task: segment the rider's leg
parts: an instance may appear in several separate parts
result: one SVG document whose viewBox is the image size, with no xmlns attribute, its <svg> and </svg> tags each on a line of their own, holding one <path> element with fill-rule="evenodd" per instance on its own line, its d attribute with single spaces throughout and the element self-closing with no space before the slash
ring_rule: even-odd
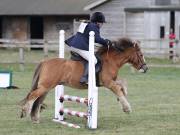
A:
<svg viewBox="0 0 180 135">
<path fill-rule="evenodd" d="M 82 78 L 81 76 L 80 82 L 81 84 L 85 84 L 88 83 L 88 71 L 89 73 L 88 67 L 89 65 L 87 61 L 84 65 L 84 72 Z"/>
<path fill-rule="evenodd" d="M 71 49 L 70 47 L 71 51 L 73 51 L 77 53 L 86 60 L 89 61 L 89 52 L 84 50 L 82 50 L 75 48 L 71 47 Z M 88 83 L 88 62 L 84 64 L 84 72 L 82 78 L 80 79 L 80 83 Z M 97 60 L 95 56 L 94 57 L 95 65 L 97 62 Z"/>
<path fill-rule="evenodd" d="M 70 47 L 70 50 L 77 53 L 86 60 L 89 61 L 89 51 L 78 49 L 79 48 Z M 97 62 L 97 60 L 95 56 L 94 57 L 95 65 Z"/>
</svg>

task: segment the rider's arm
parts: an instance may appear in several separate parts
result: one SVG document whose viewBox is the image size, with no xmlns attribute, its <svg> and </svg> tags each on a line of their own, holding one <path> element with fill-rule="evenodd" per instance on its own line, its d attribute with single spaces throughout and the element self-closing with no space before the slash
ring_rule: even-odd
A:
<svg viewBox="0 0 180 135">
<path fill-rule="evenodd" d="M 98 26 L 94 24 L 95 25 L 92 25 L 89 27 L 90 31 L 94 31 L 95 33 L 95 43 L 97 43 L 101 44 L 105 46 L 107 46 L 108 41 L 100 36 L 100 30 Z"/>
</svg>

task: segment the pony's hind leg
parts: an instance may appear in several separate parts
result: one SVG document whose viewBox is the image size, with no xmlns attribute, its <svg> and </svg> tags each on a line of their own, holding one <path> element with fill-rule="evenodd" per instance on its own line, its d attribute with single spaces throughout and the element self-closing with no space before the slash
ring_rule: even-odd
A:
<svg viewBox="0 0 180 135">
<path fill-rule="evenodd" d="M 28 96 L 25 104 L 22 108 L 22 110 L 21 117 L 25 117 L 27 114 L 30 115 L 33 107 L 33 105 L 36 100 L 37 98 L 38 100 L 38 97 L 42 96 L 45 92 L 46 89 L 42 87 L 40 87 L 35 90 L 31 92 L 30 92 Z"/>
<path fill-rule="evenodd" d="M 31 119 L 33 122 L 34 123 L 39 123 L 40 113 L 42 109 L 45 109 L 45 105 L 43 103 L 44 100 L 47 94 L 48 93 L 43 94 L 42 96 L 38 97 L 38 100 L 37 98 L 33 105 L 31 112 Z"/>
<path fill-rule="evenodd" d="M 27 100 L 25 104 L 22 106 L 22 110 L 20 118 L 21 117 L 22 118 L 27 116 L 27 115 L 31 113 L 31 111 L 33 104 L 34 103 L 36 99 L 29 101 Z"/>
</svg>

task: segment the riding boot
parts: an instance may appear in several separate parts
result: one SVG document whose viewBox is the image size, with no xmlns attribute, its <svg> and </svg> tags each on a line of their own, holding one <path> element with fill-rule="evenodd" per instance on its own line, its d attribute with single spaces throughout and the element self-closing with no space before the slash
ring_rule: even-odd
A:
<svg viewBox="0 0 180 135">
<path fill-rule="evenodd" d="M 95 66 L 95 73 L 99 73 L 101 69 L 101 63 L 98 62 Z"/>
<path fill-rule="evenodd" d="M 88 84 L 88 71 L 89 73 L 88 69 L 88 65 L 89 65 L 87 61 L 85 64 L 84 62 L 84 73 L 80 80 L 80 83 L 83 84 Z"/>
<path fill-rule="evenodd" d="M 100 54 L 96 53 L 95 55 L 97 60 L 97 64 L 95 66 L 95 71 L 97 75 L 101 70 L 102 67 L 101 58 Z"/>
</svg>

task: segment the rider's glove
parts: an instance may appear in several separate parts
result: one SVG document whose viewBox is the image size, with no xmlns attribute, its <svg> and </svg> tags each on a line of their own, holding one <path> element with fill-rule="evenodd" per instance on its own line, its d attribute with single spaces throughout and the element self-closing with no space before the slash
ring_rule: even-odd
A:
<svg viewBox="0 0 180 135">
<path fill-rule="evenodd" d="M 107 39 L 105 39 L 107 44 L 107 46 L 112 46 L 112 44 L 111 40 Z"/>
</svg>

